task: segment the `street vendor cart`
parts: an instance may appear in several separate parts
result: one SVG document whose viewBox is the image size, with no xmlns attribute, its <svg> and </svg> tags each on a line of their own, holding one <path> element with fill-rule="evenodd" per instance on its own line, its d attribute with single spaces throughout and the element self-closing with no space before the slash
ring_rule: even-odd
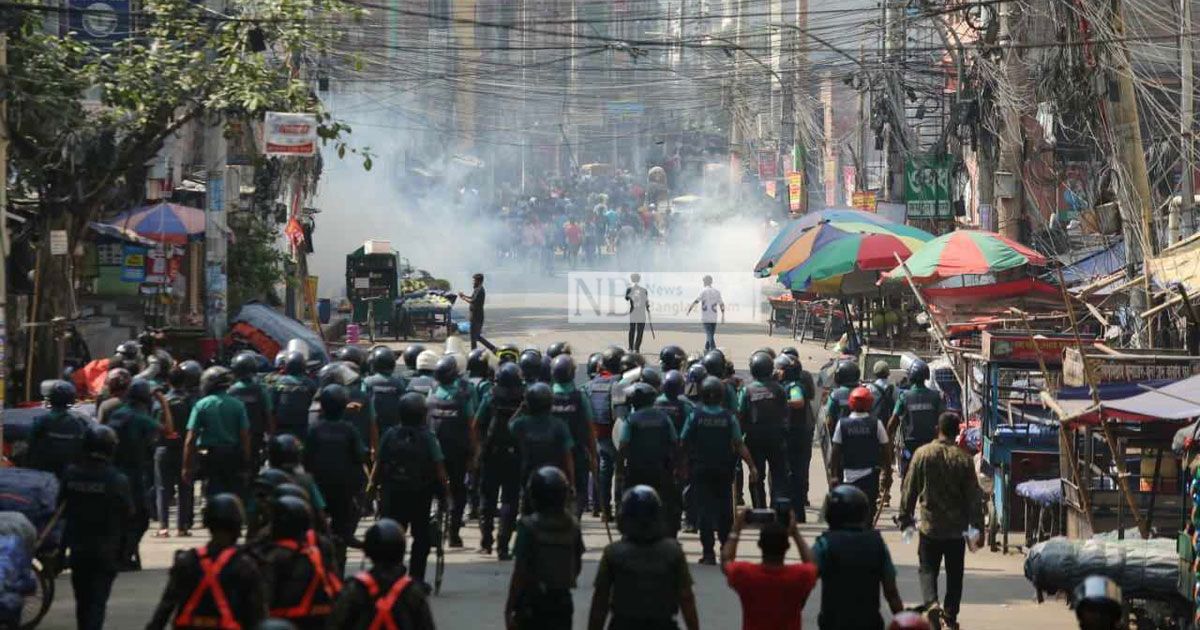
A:
<svg viewBox="0 0 1200 630">
<path fill-rule="evenodd" d="M 395 317 L 394 329 L 398 332 L 398 338 L 402 336 L 408 339 L 442 340 L 450 333 L 453 325 L 451 318 L 451 310 L 458 296 L 450 291 L 427 289 L 404 294 L 396 300 L 394 309 Z"/>
</svg>

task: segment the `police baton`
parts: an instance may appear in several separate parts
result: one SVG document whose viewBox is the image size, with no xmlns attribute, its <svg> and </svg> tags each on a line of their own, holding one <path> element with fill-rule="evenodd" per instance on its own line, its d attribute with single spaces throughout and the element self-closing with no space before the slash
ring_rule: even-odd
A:
<svg viewBox="0 0 1200 630">
<path fill-rule="evenodd" d="M 648 325 L 651 333 L 652 339 L 656 339 L 655 332 L 651 316 L 651 311 L 647 303 L 646 312 L 646 316 Z"/>
<path fill-rule="evenodd" d="M 40 534 L 39 534 L 33 547 L 34 552 L 41 547 L 44 542 L 59 520 L 65 508 L 65 501 L 59 505 L 59 506 Z"/>
</svg>

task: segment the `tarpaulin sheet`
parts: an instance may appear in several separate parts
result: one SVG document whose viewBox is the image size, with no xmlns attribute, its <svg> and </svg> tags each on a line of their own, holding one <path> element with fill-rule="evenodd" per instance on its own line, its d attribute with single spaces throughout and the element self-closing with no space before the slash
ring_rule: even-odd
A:
<svg viewBox="0 0 1200 630">
<path fill-rule="evenodd" d="M 1063 280 L 1068 287 L 1093 281 L 1123 269 L 1126 262 L 1126 257 L 1123 239 L 1117 239 L 1108 247 L 1095 252 L 1062 268 L 1062 274 Z M 1043 276 L 1049 280 L 1056 280 L 1057 273 L 1050 273 Z"/>
<path fill-rule="evenodd" d="M 260 303 L 252 302 L 243 306 L 233 321 L 234 324 L 244 323 L 256 329 L 275 342 L 278 348 L 286 347 L 288 340 L 300 339 L 306 342 L 310 349 L 309 359 L 319 361 L 323 363 L 329 361 L 324 342 L 317 333 L 300 322 Z M 260 352 L 268 353 L 261 348 Z"/>
<path fill-rule="evenodd" d="M 1159 285 L 1165 287 L 1180 283 L 1190 292 L 1200 290 L 1200 237 L 1168 252 L 1160 256 L 1148 259 L 1146 263 L 1152 278 Z"/>
<path fill-rule="evenodd" d="M 1098 408 L 1090 407 L 1077 411 L 1072 407 L 1077 407 L 1081 401 L 1069 401 L 1074 404 L 1062 406 L 1073 416 L 1067 421 L 1073 423 L 1094 424 L 1099 422 L 1102 413 L 1106 418 L 1137 422 L 1160 420 L 1183 422 L 1200 416 L 1200 374 L 1187 379 L 1181 380 L 1154 390 L 1121 399 L 1103 401 Z"/>
<path fill-rule="evenodd" d="M 1120 541 L 1093 539 L 1081 541 L 1056 537 L 1031 547 L 1025 563 L 1025 576 L 1038 590 L 1049 592 L 1070 592 L 1086 577 L 1092 575 L 1104 575 L 1115 581 L 1127 595 L 1176 593 L 1180 565 L 1175 539 L 1126 540 Z"/>
<path fill-rule="evenodd" d="M 943 305 L 970 304 L 1026 297 L 1061 298 L 1061 291 L 1055 286 L 1034 278 L 1024 278 L 1019 280 L 958 287 L 934 287 L 920 289 L 928 303 Z"/>
</svg>

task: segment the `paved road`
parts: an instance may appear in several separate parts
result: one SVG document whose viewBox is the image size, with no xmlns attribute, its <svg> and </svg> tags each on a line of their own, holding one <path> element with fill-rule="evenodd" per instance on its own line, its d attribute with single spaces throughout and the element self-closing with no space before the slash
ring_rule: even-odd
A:
<svg viewBox="0 0 1200 630">
<path fill-rule="evenodd" d="M 984 551 L 969 556 L 963 610 L 959 618 L 969 630 L 1007 630 L 1024 626 L 1053 629 L 1073 627 L 1073 617 L 1063 602 L 1034 603 L 1032 590 L 1023 576 L 1023 556 L 1013 553 L 1006 555 Z M 467 548 L 449 552 L 443 595 L 433 599 L 434 616 L 441 628 L 490 630 L 503 628 L 501 617 L 510 565 L 476 555 L 472 550 L 478 539 L 477 530 L 465 530 Z M 623 343 L 624 330 L 618 327 L 576 326 L 563 324 L 566 307 L 560 294 L 495 294 L 489 296 L 487 335 L 495 342 L 531 343 L 543 347 L 558 339 L 570 342 L 579 355 L 612 342 Z M 185 541 L 147 538 L 142 547 L 147 570 L 122 575 L 116 580 L 111 603 L 108 627 L 125 629 L 144 626 L 164 585 L 166 569 L 176 549 L 199 543 L 200 537 Z M 726 587 L 718 568 L 695 565 L 700 549 L 696 535 L 682 535 L 683 544 L 692 562 L 702 627 L 728 629 L 739 627 L 740 607 L 735 595 Z M 765 345 L 782 346 L 792 343 L 784 338 L 767 336 L 765 326 L 729 326 L 718 331 L 718 343 L 728 349 L 737 366 L 744 366 L 751 351 Z M 585 516 L 586 563 L 576 595 L 576 628 L 583 628 L 599 551 L 607 541 L 602 524 Z M 916 544 L 905 545 L 893 526 L 883 531 L 900 575 L 900 590 L 907 603 L 918 601 Z M 659 327 L 657 340 L 646 339 L 643 349 L 649 355 L 668 342 L 690 350 L 703 347 L 703 336 L 698 326 Z M 43 628 L 73 628 L 73 608 L 69 580 L 64 576 L 58 582 L 59 596 Z M 818 344 L 804 344 L 799 350 L 806 366 L 818 366 L 831 355 Z M 818 506 L 826 487 L 819 454 L 814 459 L 811 501 Z M 805 625 L 815 629 L 820 600 L 819 586 L 805 607 Z M 802 534 L 811 541 L 823 530 L 816 511 L 809 510 L 809 524 L 802 527 Z M 752 534 L 742 543 L 742 557 L 752 559 L 757 553 Z M 351 555 L 351 568 L 357 570 L 361 557 Z M 885 513 L 880 523 L 890 523 L 891 513 Z"/>
</svg>

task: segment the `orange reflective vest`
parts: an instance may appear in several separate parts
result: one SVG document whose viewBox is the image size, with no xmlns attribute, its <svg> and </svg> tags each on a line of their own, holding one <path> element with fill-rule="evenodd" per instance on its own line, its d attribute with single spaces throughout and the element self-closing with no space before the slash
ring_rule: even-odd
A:
<svg viewBox="0 0 1200 630">
<path fill-rule="evenodd" d="M 280 547 L 294 551 L 304 556 L 313 568 L 313 575 L 300 601 L 294 605 L 289 607 L 272 609 L 268 612 L 272 618 L 296 619 L 314 616 L 328 615 L 332 609 L 332 604 L 341 588 L 341 583 L 337 576 L 326 570 L 314 530 L 309 530 L 303 544 L 289 539 L 274 542 Z M 315 603 L 319 587 L 324 596 L 322 603 Z"/>
<path fill-rule="evenodd" d="M 195 549 L 202 573 L 201 580 L 180 611 L 175 620 L 175 627 L 200 628 L 215 628 L 221 630 L 241 630 L 242 626 L 235 618 L 230 607 L 229 602 L 219 581 L 219 574 L 229 563 L 237 552 L 236 547 L 228 547 L 219 554 L 215 560 L 209 557 L 207 548 L 202 546 Z M 195 614 L 196 609 L 204 598 L 206 594 L 210 597 L 218 612 L 218 617 Z"/>
<path fill-rule="evenodd" d="M 387 593 L 380 597 L 380 591 L 379 586 L 375 579 L 367 572 L 356 574 L 355 579 L 362 583 L 367 590 L 369 595 L 375 602 L 375 616 L 368 630 L 399 630 L 392 613 L 393 608 L 397 599 L 413 581 L 406 575 L 395 581 Z"/>
</svg>

